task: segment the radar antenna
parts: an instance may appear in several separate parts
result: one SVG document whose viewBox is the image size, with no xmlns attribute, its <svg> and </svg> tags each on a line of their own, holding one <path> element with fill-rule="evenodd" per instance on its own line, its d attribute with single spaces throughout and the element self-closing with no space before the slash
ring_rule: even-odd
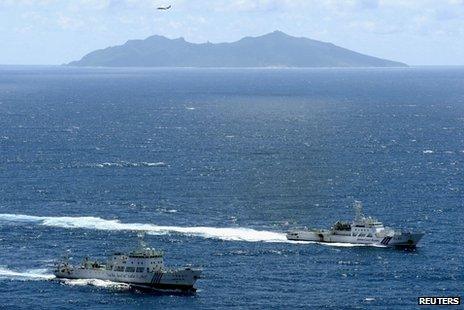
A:
<svg viewBox="0 0 464 310">
<path fill-rule="evenodd" d="M 362 222 L 365 217 L 363 213 L 363 209 L 362 202 L 357 200 L 354 202 L 355 216 L 355 222 Z"/>
</svg>

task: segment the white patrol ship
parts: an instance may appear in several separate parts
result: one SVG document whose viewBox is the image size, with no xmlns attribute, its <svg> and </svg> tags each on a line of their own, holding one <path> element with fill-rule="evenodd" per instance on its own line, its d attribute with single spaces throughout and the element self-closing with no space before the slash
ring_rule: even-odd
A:
<svg viewBox="0 0 464 310">
<path fill-rule="evenodd" d="M 81 265 L 76 266 L 69 264 L 67 258 L 57 264 L 54 273 L 57 278 L 66 279 L 95 279 L 106 280 L 128 284 L 135 288 L 158 290 L 178 290 L 186 292 L 195 292 L 194 284 L 201 276 L 202 270 L 188 267 L 175 269 L 164 268 L 163 253 L 147 246 L 143 240 L 143 235 L 139 235 L 140 243 L 138 248 L 128 253 L 114 253 L 105 264 L 85 258 Z"/>
<path fill-rule="evenodd" d="M 398 231 L 385 226 L 379 221 L 371 217 L 365 217 L 362 210 L 362 202 L 356 201 L 354 205 L 356 213 L 355 218 L 353 222 L 347 222 L 337 221 L 330 230 L 324 229 L 310 229 L 294 230 L 287 233 L 287 239 L 298 241 L 311 241 L 329 243 L 345 243 L 358 244 L 375 245 L 387 247 L 415 247 L 425 233 L 415 233 L 407 231 Z"/>
</svg>

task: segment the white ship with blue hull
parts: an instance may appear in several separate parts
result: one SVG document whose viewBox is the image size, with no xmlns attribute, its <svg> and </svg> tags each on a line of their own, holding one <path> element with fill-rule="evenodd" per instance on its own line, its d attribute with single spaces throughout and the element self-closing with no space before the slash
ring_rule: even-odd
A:
<svg viewBox="0 0 464 310">
<path fill-rule="evenodd" d="M 111 256 L 105 264 L 85 258 L 81 265 L 71 265 L 66 259 L 58 263 L 54 272 L 55 276 L 60 279 L 97 279 L 128 284 L 133 287 L 152 290 L 170 290 L 188 292 L 195 292 L 194 284 L 201 276 L 202 270 L 188 267 L 172 269 L 164 267 L 163 256 L 163 252 L 147 247 L 145 243 L 141 240 L 138 248 L 128 253 L 116 253 Z"/>
<path fill-rule="evenodd" d="M 338 221 L 329 229 L 309 229 L 293 230 L 287 233 L 287 239 L 297 241 L 310 241 L 326 243 L 343 243 L 369 245 L 387 247 L 405 247 L 414 248 L 425 233 L 405 231 L 400 231 L 384 226 L 383 223 L 372 217 L 365 217 L 362 210 L 362 206 L 360 202 L 355 202 L 355 208 L 356 214 L 355 219 L 351 222 Z"/>
</svg>

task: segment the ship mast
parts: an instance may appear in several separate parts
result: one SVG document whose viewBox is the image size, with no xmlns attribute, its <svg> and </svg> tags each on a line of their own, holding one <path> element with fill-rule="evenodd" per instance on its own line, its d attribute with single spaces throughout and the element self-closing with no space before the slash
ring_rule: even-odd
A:
<svg viewBox="0 0 464 310">
<path fill-rule="evenodd" d="M 365 218 L 364 214 L 363 213 L 363 209 L 361 201 L 356 200 L 354 203 L 355 215 L 355 222 L 362 222 Z"/>
<path fill-rule="evenodd" d="M 146 233 L 145 231 L 138 231 L 137 234 L 139 245 L 139 249 L 144 249 L 148 248 L 148 247 L 145 241 L 144 242 L 144 238 Z"/>
</svg>

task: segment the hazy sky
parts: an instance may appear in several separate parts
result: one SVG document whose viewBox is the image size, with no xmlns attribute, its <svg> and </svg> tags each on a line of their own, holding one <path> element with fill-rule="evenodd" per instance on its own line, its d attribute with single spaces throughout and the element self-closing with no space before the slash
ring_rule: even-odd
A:
<svg viewBox="0 0 464 310">
<path fill-rule="evenodd" d="M 214 42 L 235 41 L 244 36 L 256 36 L 278 29 L 291 35 L 308 37 L 313 39 L 331 42 L 340 46 L 371 55 L 418 65 L 464 65 L 464 0 L 208 0 L 0 0 L 0 64 L 59 64 L 79 59 L 85 54 L 93 50 L 123 43 L 129 39 L 141 39 L 154 34 L 164 35 L 171 38 L 182 37 L 191 42 Z M 172 4 L 172 10 L 159 12 L 155 7 Z"/>
</svg>

